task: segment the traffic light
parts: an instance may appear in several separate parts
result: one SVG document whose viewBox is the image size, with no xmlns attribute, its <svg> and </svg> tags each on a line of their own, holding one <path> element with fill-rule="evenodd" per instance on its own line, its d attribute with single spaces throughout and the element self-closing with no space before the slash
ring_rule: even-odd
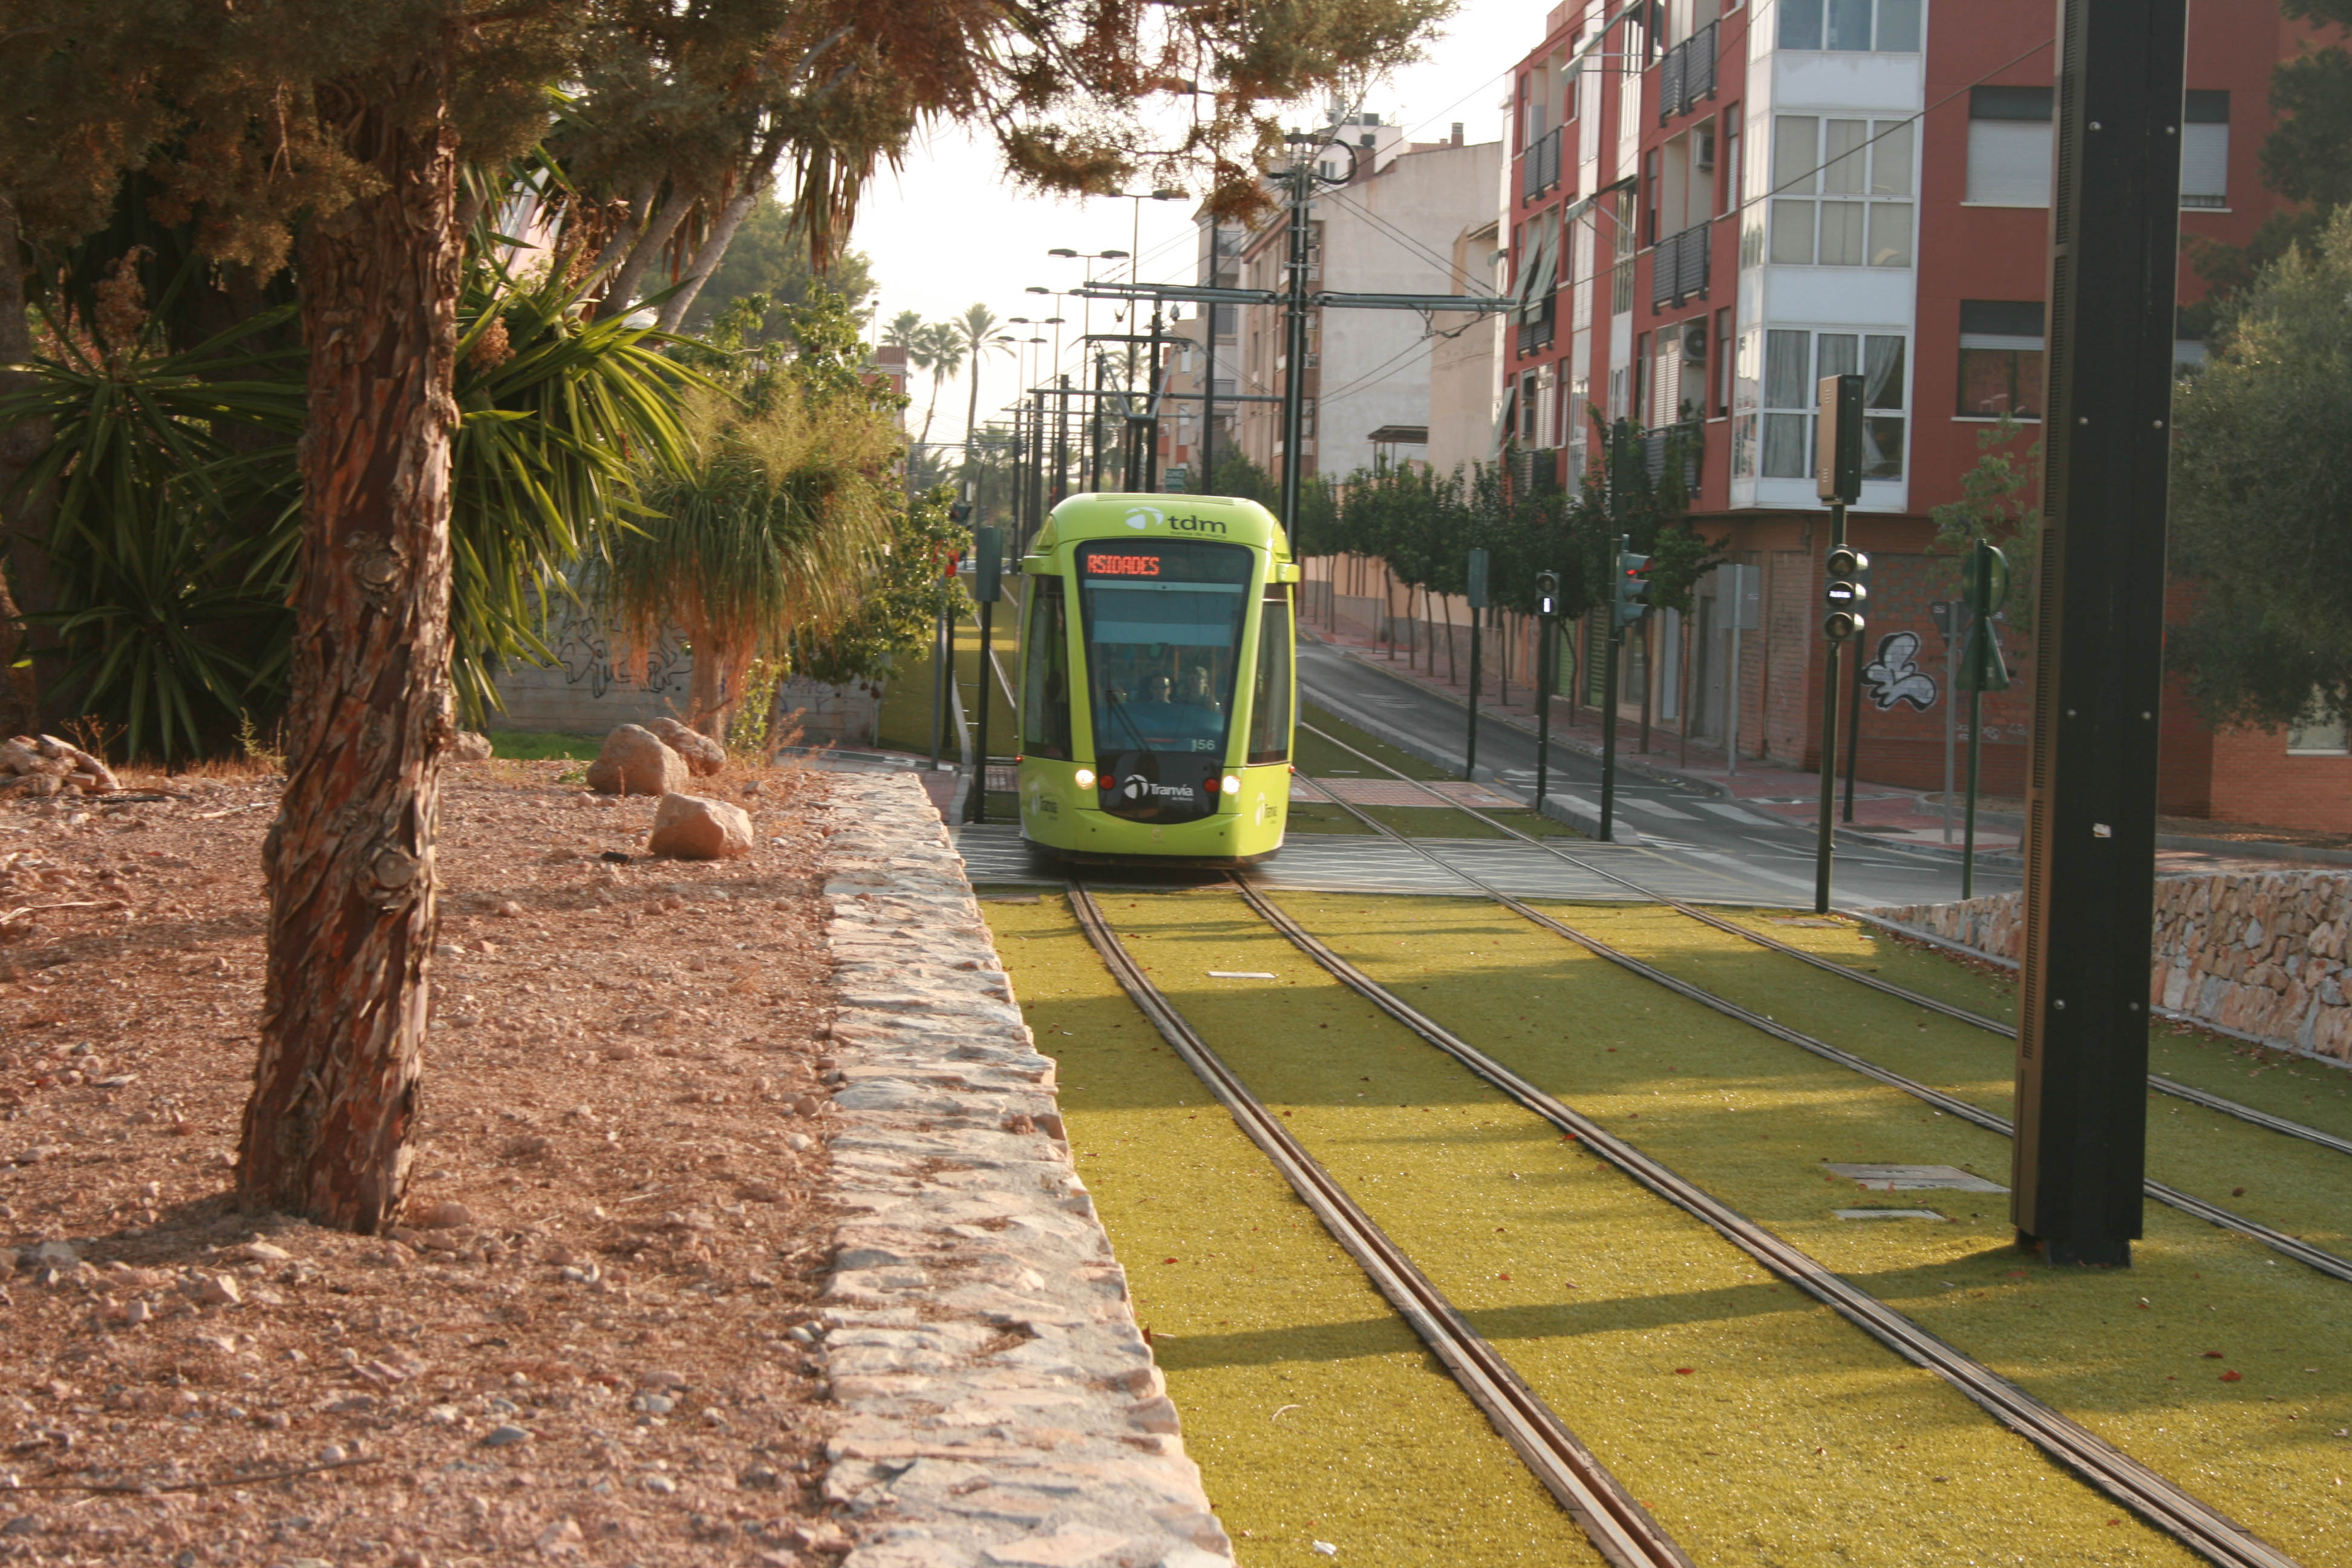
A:
<svg viewBox="0 0 2352 1568">
<path fill-rule="evenodd" d="M 1546 571 L 1538 574 L 1538 612 L 1540 616 L 1549 616 L 1558 614 L 1559 595 L 1559 578 L 1558 573 Z"/>
<path fill-rule="evenodd" d="M 1828 611 L 1823 623 L 1824 635 L 1833 641 L 1843 641 L 1861 633 L 1867 623 L 1863 610 L 1869 595 L 1866 582 L 1870 563 L 1866 553 L 1845 544 L 1832 548 L 1825 559 L 1824 597 Z"/>
<path fill-rule="evenodd" d="M 1648 574 L 1653 559 L 1651 555 L 1621 550 L 1617 555 L 1613 610 L 1613 626 L 1621 631 L 1640 621 L 1650 611 L 1646 597 L 1649 585 Z"/>
<path fill-rule="evenodd" d="M 1831 505 L 1845 505 L 1859 501 L 1863 465 L 1864 377 L 1854 374 L 1822 377 L 1817 386 L 1815 473 L 1818 498 Z"/>
</svg>

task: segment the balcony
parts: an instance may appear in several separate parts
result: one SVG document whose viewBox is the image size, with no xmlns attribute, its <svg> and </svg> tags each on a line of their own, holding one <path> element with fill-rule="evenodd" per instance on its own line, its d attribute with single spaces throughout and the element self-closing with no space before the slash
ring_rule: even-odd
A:
<svg viewBox="0 0 2352 1568">
<path fill-rule="evenodd" d="M 1562 127 L 1552 130 L 1526 149 L 1522 156 L 1522 196 L 1524 200 L 1532 200 L 1557 187 L 1561 180 Z"/>
<path fill-rule="evenodd" d="M 1659 241 L 1652 249 L 1652 299 L 1654 313 L 1685 304 L 1690 298 L 1707 298 L 1710 271 L 1709 223 L 1702 222 Z"/>
<path fill-rule="evenodd" d="M 1692 110 L 1698 102 L 1715 98 L 1717 79 L 1717 37 L 1718 24 L 1711 23 L 1666 52 L 1660 68 L 1659 121 L 1662 124 Z"/>
</svg>

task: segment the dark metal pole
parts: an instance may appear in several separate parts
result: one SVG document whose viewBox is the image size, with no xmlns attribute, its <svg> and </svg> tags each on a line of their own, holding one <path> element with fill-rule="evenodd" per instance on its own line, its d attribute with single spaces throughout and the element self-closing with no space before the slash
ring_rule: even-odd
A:
<svg viewBox="0 0 2352 1568">
<path fill-rule="evenodd" d="M 1602 730 L 1602 773 L 1600 812 L 1600 839 L 1613 842 L 1613 810 L 1616 771 L 1618 661 L 1622 635 L 1613 625 L 1616 614 L 1613 602 L 1603 609 L 1612 624 L 1607 628 L 1603 667 L 1603 692 L 1599 714 Z"/>
<path fill-rule="evenodd" d="M 1053 479 L 1050 492 L 1052 505 L 1055 505 L 1067 497 L 1068 469 L 1068 398 L 1069 379 L 1066 374 L 1057 374 L 1058 402 L 1055 423 Z"/>
<path fill-rule="evenodd" d="M 1970 689 L 1969 702 L 1969 735 L 1962 868 L 1961 898 L 1967 900 L 1973 897 L 1973 877 L 1981 749 L 1981 689 Z"/>
<path fill-rule="evenodd" d="M 932 769 L 937 770 L 942 754 L 948 702 L 948 684 L 953 678 L 947 586 L 943 581 L 940 587 L 940 600 L 935 618 L 934 696 L 929 759 Z"/>
<path fill-rule="evenodd" d="M 1470 686 L 1464 777 L 1466 782 L 1475 776 L 1478 723 L 1479 691 L 1481 681 L 1482 626 L 1482 611 L 1474 607 L 1470 612 Z"/>
<path fill-rule="evenodd" d="M 1199 478 L 1193 487 L 1195 493 L 1209 494 L 1213 479 L 1217 313 L 1222 307 L 1212 301 L 1203 307 L 1206 319 L 1205 374 L 1202 387 L 1202 419 L 1198 458 Z M 1212 285 L 1220 282 L 1215 265 L 1215 237 L 1213 224 L 1212 245 Z"/>
<path fill-rule="evenodd" d="M 2165 547 L 2179 222 L 2179 195 L 2188 0 L 2063 0 L 2060 14 L 2049 284 L 2046 493 L 2027 801 L 2011 1215 L 2021 1245 L 2038 1245 L 2050 1264 L 2126 1265 L 2142 1225 L 2159 710 L 2164 675 Z"/>
<path fill-rule="evenodd" d="M 1843 820 L 1850 825 L 1854 821 L 1854 799 L 1864 679 L 1864 662 L 1861 649 L 1857 647 L 1850 686 L 1849 718 L 1843 809 Z"/>
<path fill-rule="evenodd" d="M 976 774 L 970 821 L 985 822 L 989 759 L 988 752 L 992 618 L 992 602 L 982 601 L 977 609 L 980 638 L 980 658 L 976 735 Z"/>
<path fill-rule="evenodd" d="M 1145 409 L 1151 417 L 1146 432 L 1147 447 L 1145 458 L 1143 489 L 1149 493 L 1160 490 L 1160 464 L 1159 460 L 1160 411 L 1161 405 L 1160 395 L 1162 311 L 1160 304 L 1155 300 L 1150 334 Z"/>
<path fill-rule="evenodd" d="M 1282 524 L 1287 532 L 1294 558 L 1304 560 L 1306 552 L 1300 543 L 1299 503 L 1303 406 L 1309 166 L 1302 146 L 1292 169 L 1286 300 L 1286 342 L 1284 416 L 1285 435 L 1281 477 Z"/>
<path fill-rule="evenodd" d="M 1815 913 L 1826 914 L 1830 909 L 1833 850 L 1833 812 L 1835 802 L 1837 733 L 1837 700 L 1842 646 L 1840 639 L 1825 637 L 1824 668 L 1816 856 Z M 1845 542 L 1846 508 L 1843 501 L 1831 504 L 1831 548 L 1834 550 Z"/>
<path fill-rule="evenodd" d="M 1548 790 L 1549 721 L 1556 665 L 1553 650 L 1554 618 L 1549 612 L 1538 616 L 1538 630 L 1537 700 L 1538 715 L 1538 762 L 1536 793 L 1536 810 L 1540 816 Z"/>
</svg>

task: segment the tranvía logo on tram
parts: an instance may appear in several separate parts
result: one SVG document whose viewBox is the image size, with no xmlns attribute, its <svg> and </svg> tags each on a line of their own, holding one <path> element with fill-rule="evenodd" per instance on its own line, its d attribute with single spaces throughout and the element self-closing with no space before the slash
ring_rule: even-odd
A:
<svg viewBox="0 0 2352 1568">
<path fill-rule="evenodd" d="M 1169 785 L 1155 784 L 1138 774 L 1131 775 L 1121 784 L 1119 793 L 1128 800 L 1139 801 L 1150 796 L 1161 796 L 1191 799 L 1194 793 L 1192 787 L 1184 785 Z"/>
<path fill-rule="evenodd" d="M 1223 520 L 1194 515 L 1171 517 L 1159 509 L 1139 505 L 1130 509 L 1122 521 L 1130 529 L 1140 532 L 1160 523 L 1173 531 L 1223 535 L 1228 531 Z"/>
</svg>

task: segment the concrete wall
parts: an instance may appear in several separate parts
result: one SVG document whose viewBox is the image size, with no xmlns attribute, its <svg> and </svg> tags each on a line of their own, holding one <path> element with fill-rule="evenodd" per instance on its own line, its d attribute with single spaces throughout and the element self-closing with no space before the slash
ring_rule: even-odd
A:
<svg viewBox="0 0 2352 1568">
<path fill-rule="evenodd" d="M 549 640 L 557 660 L 551 667 L 520 666 L 499 677 L 495 687 L 506 710 L 487 718 L 491 727 L 509 731 L 601 734 L 622 723 L 641 723 L 656 717 L 684 718 L 691 674 L 691 656 L 675 632 L 639 659 L 618 630 L 587 611 L 573 607 L 562 612 Z"/>
<path fill-rule="evenodd" d="M 2295 1050 L 2352 1063 L 2352 998 L 2347 998 L 2347 944 L 2352 944 L 2352 874 L 2308 872 L 2269 872 L 2159 879 L 2156 889 L 2150 1003 Z M 1876 915 L 2006 959 L 2017 959 L 2021 935 L 2020 894 L 1958 902 L 1878 910 Z"/>
</svg>

